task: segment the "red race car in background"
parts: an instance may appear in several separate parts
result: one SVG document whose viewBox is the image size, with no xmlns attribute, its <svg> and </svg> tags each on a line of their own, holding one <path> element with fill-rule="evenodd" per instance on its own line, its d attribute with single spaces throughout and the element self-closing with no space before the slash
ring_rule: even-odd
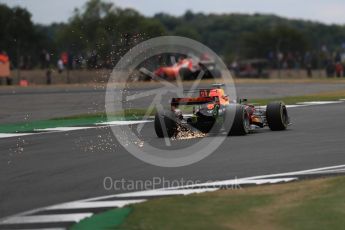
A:
<svg viewBox="0 0 345 230">
<path fill-rule="evenodd" d="M 187 57 L 185 58 L 181 58 L 175 63 L 169 66 L 162 66 L 153 71 L 153 76 L 151 72 L 144 68 L 140 68 L 140 75 L 139 80 L 148 81 L 153 79 L 153 77 L 157 77 L 167 80 L 171 81 L 175 81 L 179 75 L 181 78 L 181 80 L 194 80 L 202 73 L 202 78 L 217 78 L 221 77 L 221 71 L 216 68 L 215 62 L 207 58 L 203 58 L 200 60 L 197 58 L 193 58 Z"/>
</svg>

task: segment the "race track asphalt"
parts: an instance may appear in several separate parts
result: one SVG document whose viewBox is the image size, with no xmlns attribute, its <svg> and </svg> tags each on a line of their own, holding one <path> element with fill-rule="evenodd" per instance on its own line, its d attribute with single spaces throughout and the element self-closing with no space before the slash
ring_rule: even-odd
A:
<svg viewBox="0 0 345 230">
<path fill-rule="evenodd" d="M 167 180 L 179 179 L 204 181 L 213 180 L 221 180 L 307 169 L 326 166 L 345 164 L 345 103 L 338 104 L 313 106 L 288 109 L 293 123 L 287 131 L 275 132 L 264 129 L 243 137 L 229 137 L 213 154 L 201 161 L 192 165 L 178 168 L 165 168 L 149 165 L 137 159 L 128 153 L 117 141 L 109 128 L 102 128 L 65 132 L 48 133 L 12 138 L 0 139 L 0 217 L 49 205 L 86 198 L 129 191 L 118 190 L 107 191 L 103 186 L 104 177 L 110 177 L 114 179 L 139 180 L 151 180 L 155 177 L 163 177 Z M 145 126 L 145 140 L 157 143 L 164 141 L 155 137 L 152 122 Z M 173 143 L 177 145 L 196 140 L 181 140 Z"/>
</svg>

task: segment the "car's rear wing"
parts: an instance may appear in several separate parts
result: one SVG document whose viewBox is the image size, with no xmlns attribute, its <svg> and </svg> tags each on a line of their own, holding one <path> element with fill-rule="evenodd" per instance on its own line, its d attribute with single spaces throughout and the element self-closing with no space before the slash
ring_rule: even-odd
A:
<svg viewBox="0 0 345 230">
<path fill-rule="evenodd" d="M 219 98 L 217 97 L 197 97 L 195 98 L 173 98 L 171 101 L 171 106 L 175 106 L 176 107 L 180 105 L 197 105 L 211 103 L 217 103 L 219 102 Z"/>
<path fill-rule="evenodd" d="M 182 92 L 186 93 L 190 93 L 190 94 L 194 93 L 198 93 L 200 97 L 208 97 L 211 91 L 214 90 L 223 89 L 221 88 L 225 85 L 223 84 L 212 84 L 212 87 L 208 88 L 199 88 L 191 90 L 189 89 L 190 90 L 185 90 Z"/>
</svg>

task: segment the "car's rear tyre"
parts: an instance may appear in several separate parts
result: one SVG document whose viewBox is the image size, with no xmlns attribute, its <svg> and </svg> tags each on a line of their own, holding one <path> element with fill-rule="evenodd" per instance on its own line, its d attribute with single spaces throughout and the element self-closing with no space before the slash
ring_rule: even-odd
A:
<svg viewBox="0 0 345 230">
<path fill-rule="evenodd" d="M 245 135 L 249 133 L 250 125 L 250 121 L 249 116 L 243 105 L 236 105 L 233 109 L 232 107 L 233 111 L 235 108 L 235 117 L 234 117 L 232 125 L 228 135 L 234 135 L 238 136 L 241 135 Z"/>
<path fill-rule="evenodd" d="M 175 113 L 173 111 L 167 110 L 163 110 L 165 111 L 157 112 L 155 115 L 154 125 L 155 131 L 158 137 L 160 138 L 169 137 L 169 138 L 174 136 L 176 134 L 177 130 L 177 126 Z"/>
<path fill-rule="evenodd" d="M 285 130 L 287 127 L 289 123 L 289 119 L 286 106 L 283 102 L 272 102 L 267 105 L 266 114 L 267 123 L 269 127 L 272 131 L 276 131 Z"/>
</svg>

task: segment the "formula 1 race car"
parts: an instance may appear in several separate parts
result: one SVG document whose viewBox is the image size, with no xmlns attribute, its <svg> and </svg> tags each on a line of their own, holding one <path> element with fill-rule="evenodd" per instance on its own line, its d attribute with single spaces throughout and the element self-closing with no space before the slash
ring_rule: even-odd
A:
<svg viewBox="0 0 345 230">
<path fill-rule="evenodd" d="M 271 102 L 264 108 L 257 107 L 252 104 L 248 104 L 246 100 L 240 100 L 239 103 L 230 101 L 221 84 L 214 84 L 211 88 L 205 89 L 198 89 L 199 97 L 173 98 L 171 101 L 171 109 L 157 112 L 155 116 L 154 125 L 157 136 L 161 138 L 166 137 L 171 137 L 176 136 L 180 129 L 177 127 L 181 126 L 185 128 L 196 129 L 202 133 L 219 132 L 226 132 L 227 135 L 245 135 L 254 130 L 259 128 L 263 128 L 267 126 L 273 131 L 285 130 L 290 123 L 290 119 L 288 115 L 287 108 L 283 102 Z M 190 105 L 194 107 L 191 115 L 184 115 L 178 107 L 182 105 Z"/>
<path fill-rule="evenodd" d="M 210 60 L 199 60 L 191 58 L 182 58 L 177 62 L 170 66 L 163 66 L 159 67 L 154 71 L 154 75 L 160 78 L 171 81 L 175 81 L 179 74 L 182 80 L 194 80 L 197 78 L 201 71 L 203 71 L 203 75 L 202 78 L 221 78 L 221 71 L 216 68 L 214 61 Z M 152 80 L 152 76 L 145 68 L 141 68 L 140 71 L 141 75 L 139 78 L 139 80 L 147 81 Z"/>
</svg>

